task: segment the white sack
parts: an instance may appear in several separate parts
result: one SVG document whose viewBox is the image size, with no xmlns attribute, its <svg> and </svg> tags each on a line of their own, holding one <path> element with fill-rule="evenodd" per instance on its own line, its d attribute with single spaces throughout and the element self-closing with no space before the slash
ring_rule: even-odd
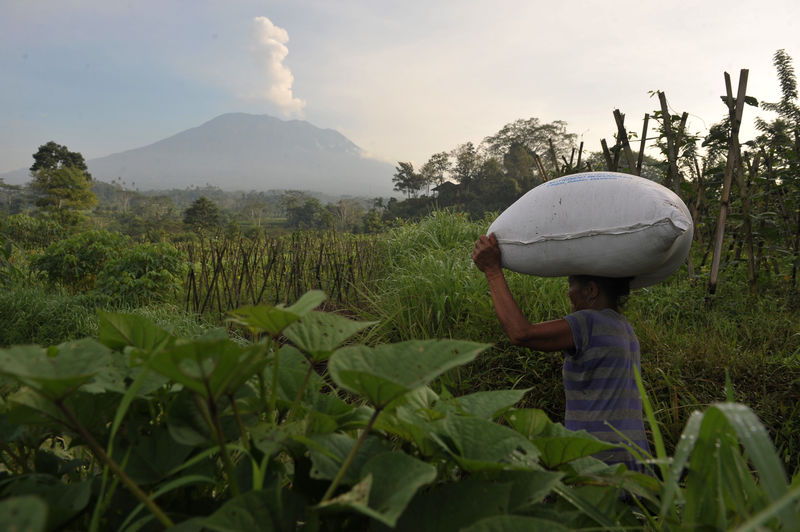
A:
<svg viewBox="0 0 800 532">
<path fill-rule="evenodd" d="M 590 172 L 561 177 L 535 187 L 506 209 L 492 224 L 487 233 L 495 233 L 501 250 L 503 267 L 517 272 L 541 276 L 591 275 L 610 277 L 634 277 L 630 288 L 637 288 L 657 283 L 669 277 L 686 260 L 691 244 L 693 232 L 692 218 L 686 206 L 676 194 L 655 182 L 632 175 L 610 172 Z"/>
</svg>

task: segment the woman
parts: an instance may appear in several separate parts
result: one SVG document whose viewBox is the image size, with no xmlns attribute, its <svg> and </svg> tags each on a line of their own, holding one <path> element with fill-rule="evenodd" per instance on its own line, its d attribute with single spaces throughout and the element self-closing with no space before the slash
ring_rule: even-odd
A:
<svg viewBox="0 0 800 532">
<path fill-rule="evenodd" d="M 640 355 L 638 339 L 628 321 L 619 311 L 620 299 L 628 294 L 630 280 L 587 276 L 570 276 L 568 293 L 573 312 L 562 319 L 533 324 L 527 320 L 511 294 L 501 266 L 501 253 L 494 234 L 476 240 L 472 256 L 474 263 L 486 276 L 497 315 L 503 329 L 512 343 L 541 351 L 563 351 L 565 358 L 562 374 L 566 398 L 565 427 L 571 430 L 585 430 L 599 439 L 612 443 L 631 442 L 650 453 L 644 430 L 641 398 L 635 381 L 634 370 L 640 368 Z M 594 455 L 608 464 L 624 463 L 629 469 L 644 472 L 645 468 L 625 449 L 620 448 Z"/>
</svg>

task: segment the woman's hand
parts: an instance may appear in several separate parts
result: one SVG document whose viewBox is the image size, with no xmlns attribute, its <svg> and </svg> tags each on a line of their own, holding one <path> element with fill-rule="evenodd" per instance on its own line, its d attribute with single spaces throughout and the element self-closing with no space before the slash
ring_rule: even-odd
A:
<svg viewBox="0 0 800 532">
<path fill-rule="evenodd" d="M 476 242 L 471 257 L 478 269 L 487 274 L 502 271 L 501 264 L 501 253 L 494 232 L 487 236 L 481 236 Z"/>
</svg>

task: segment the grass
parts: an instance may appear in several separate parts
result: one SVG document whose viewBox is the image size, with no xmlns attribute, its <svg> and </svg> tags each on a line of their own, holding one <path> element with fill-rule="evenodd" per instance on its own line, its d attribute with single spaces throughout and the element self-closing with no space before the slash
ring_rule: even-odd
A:
<svg viewBox="0 0 800 532">
<path fill-rule="evenodd" d="M 736 400 L 749 405 L 766 424 L 788 471 L 800 471 L 800 358 L 800 315 L 797 295 L 779 283 L 761 285 L 761 297 L 750 297 L 743 271 L 726 273 L 713 300 L 706 299 L 706 278 L 690 280 L 684 269 L 668 281 L 633 293 L 624 311 L 639 336 L 642 352 L 642 371 L 669 453 L 673 450 L 692 411 L 725 399 L 726 379 L 730 379 Z M 394 229 L 385 237 L 385 269 L 367 289 L 367 305 L 360 311 L 363 317 L 380 321 L 381 325 L 372 331 L 375 343 L 418 338 L 459 338 L 495 344 L 474 363 L 444 375 L 440 384 L 456 394 L 492 389 L 530 388 L 523 405 L 543 409 L 555 420 L 563 419 L 564 403 L 561 379 L 562 356 L 557 353 L 541 353 L 510 345 L 497 323 L 485 279 L 468 258 L 474 241 L 487 229 L 490 220 L 471 221 L 462 215 L 440 211 L 419 223 Z M 562 278 L 547 279 L 508 273 L 508 282 L 524 313 L 532 321 L 556 320 L 569 312 L 566 281 Z"/>
<path fill-rule="evenodd" d="M 23 344 L 56 345 L 71 340 L 97 336 L 97 310 L 106 306 L 94 298 L 84 295 L 75 295 L 64 292 L 57 287 L 46 287 L 37 283 L 7 285 L 0 293 L 0 346 L 6 346 Z M 134 308 L 114 308 L 108 310 L 143 315 L 174 335 L 191 338 L 199 335 L 213 326 L 199 320 L 173 304 L 166 303 Z"/>
</svg>

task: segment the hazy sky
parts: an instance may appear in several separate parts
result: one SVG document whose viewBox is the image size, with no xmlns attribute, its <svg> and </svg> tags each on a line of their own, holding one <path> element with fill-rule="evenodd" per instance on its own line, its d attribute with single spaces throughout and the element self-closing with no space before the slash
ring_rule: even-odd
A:
<svg viewBox="0 0 800 532">
<path fill-rule="evenodd" d="M 51 139 L 83 154 L 88 159 L 149 144 L 227 112 L 246 112 L 307 120 L 317 126 L 339 130 L 373 156 L 392 162 L 401 160 L 420 165 L 432 154 L 471 140 L 476 143 L 515 119 L 536 117 L 543 121 L 563 120 L 595 152 L 602 137 L 611 139 L 615 129 L 612 112 L 616 107 L 626 114 L 629 129 L 640 131 L 642 116 L 659 106 L 649 91 L 664 90 L 674 113 L 690 112 L 690 131 L 702 131 L 725 115 L 723 71 L 731 72 L 735 91 L 741 67 L 750 69 L 748 94 L 772 102 L 780 95 L 772 57 L 777 48 L 787 49 L 800 73 L 800 2 L 794 0 L 734 1 L 633 1 L 373 0 L 0 0 L 0 172 L 30 166 L 37 147 Z M 769 114 L 747 107 L 744 119 Z"/>
</svg>

